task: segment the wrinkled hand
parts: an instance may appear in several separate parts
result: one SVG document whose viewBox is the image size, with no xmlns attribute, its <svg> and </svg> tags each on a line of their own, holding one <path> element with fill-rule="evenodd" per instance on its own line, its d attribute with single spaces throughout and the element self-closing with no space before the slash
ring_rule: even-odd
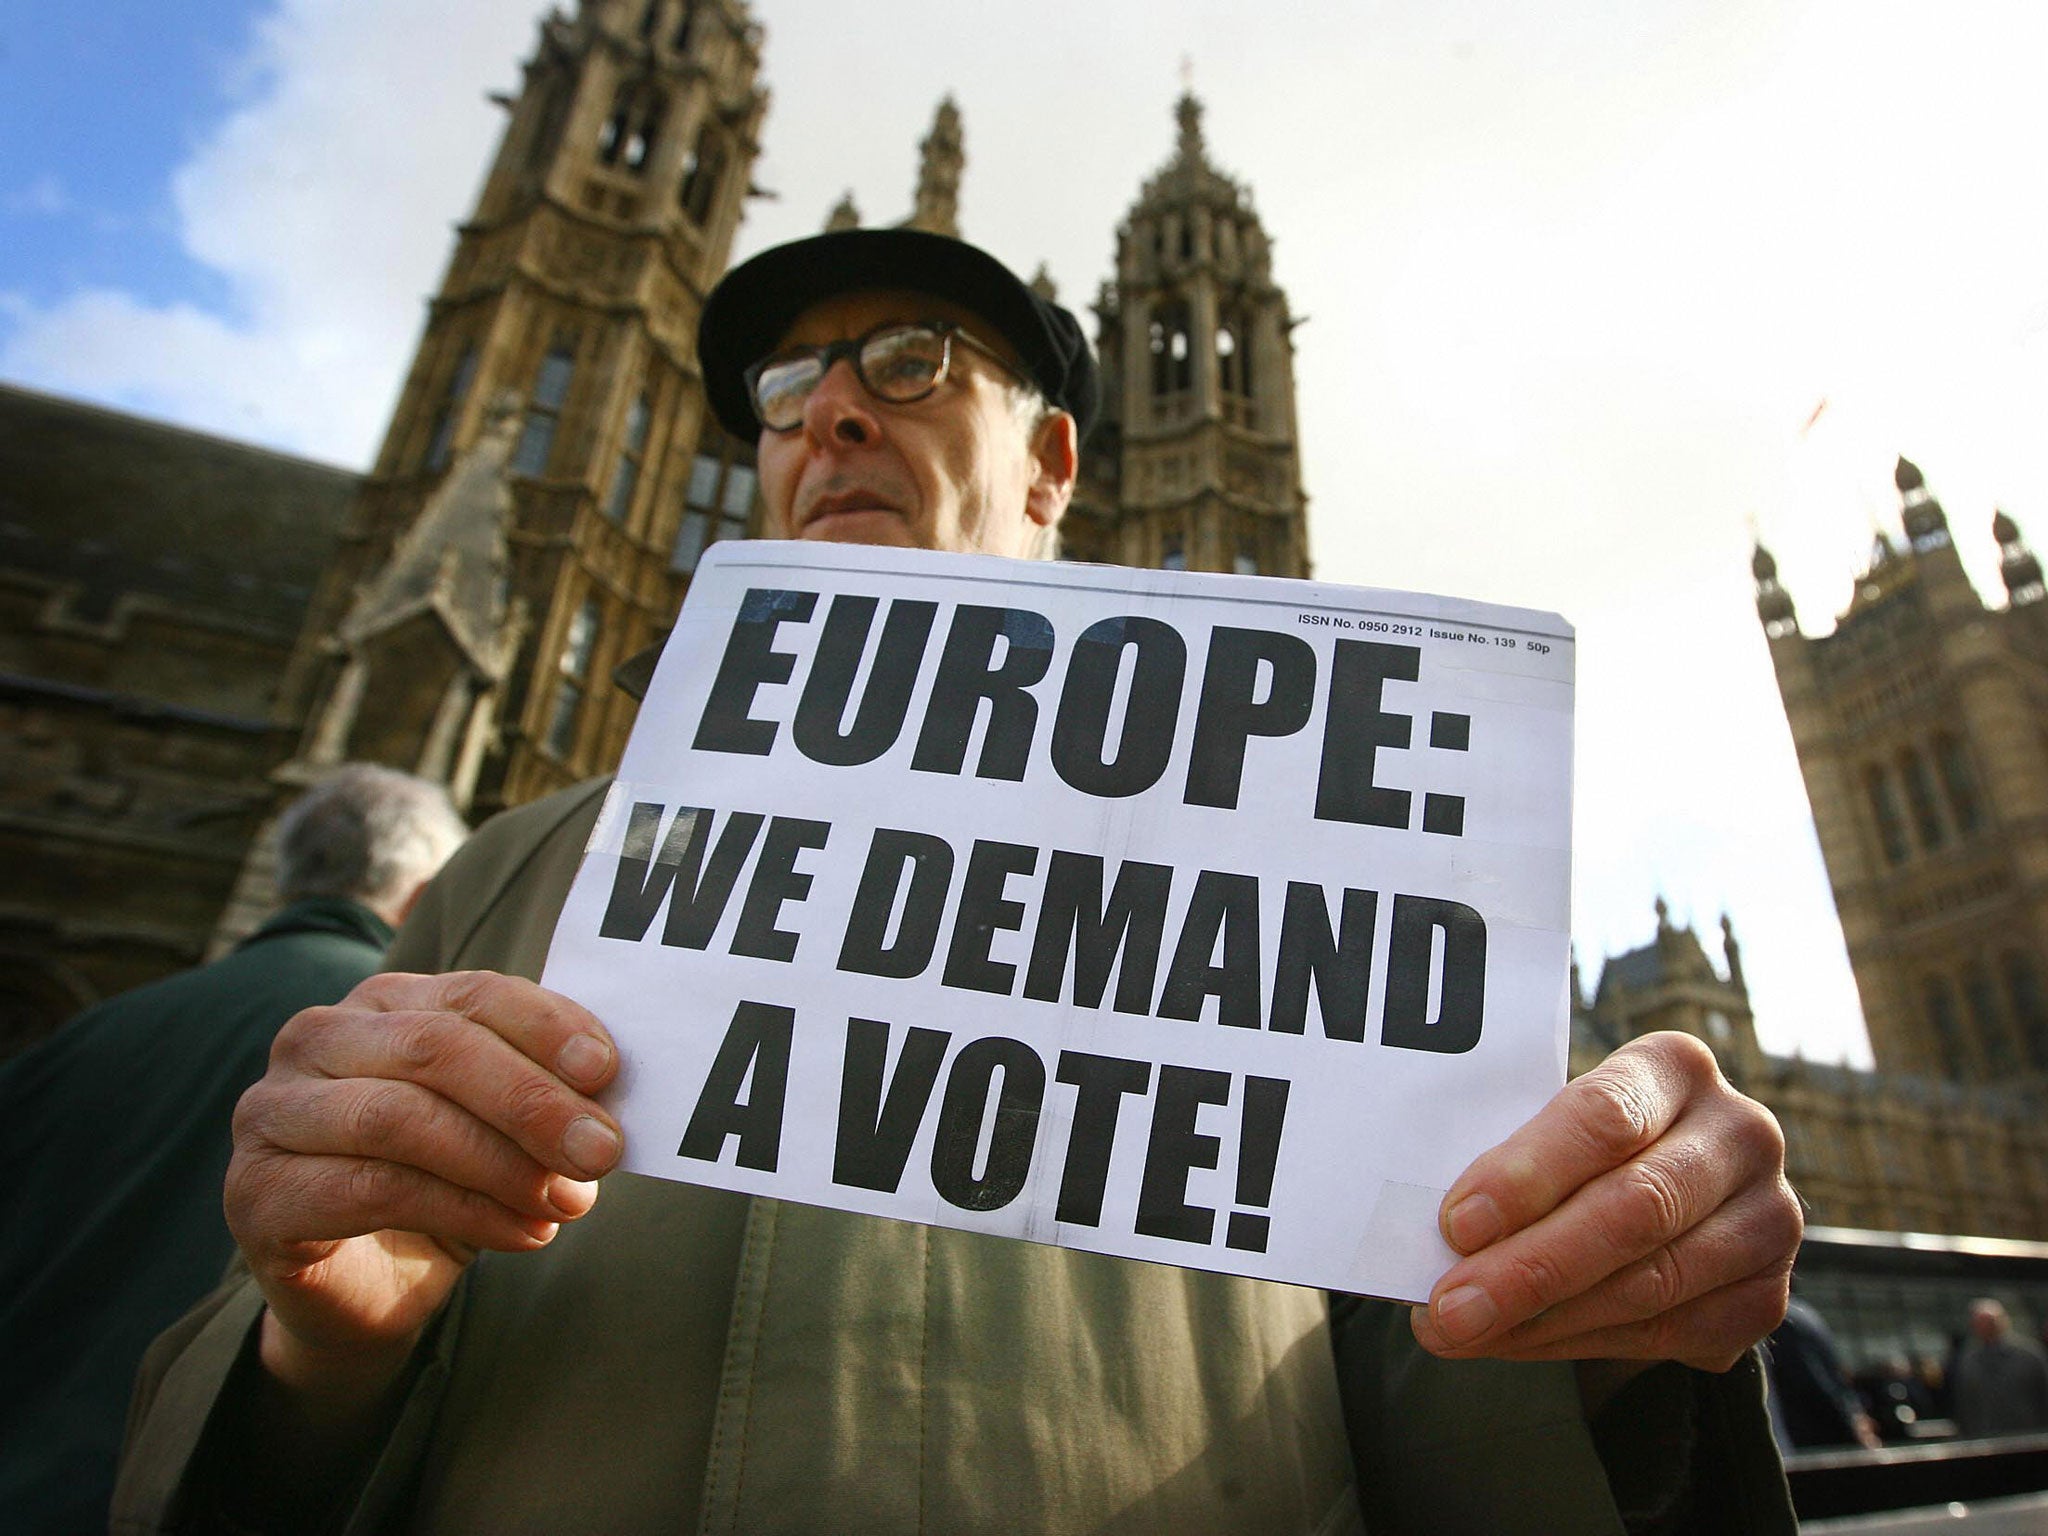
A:
<svg viewBox="0 0 2048 1536">
<path fill-rule="evenodd" d="M 1446 1240 L 1463 1255 L 1411 1317 L 1415 1336 L 1430 1351 L 1451 1358 L 1675 1360 L 1707 1370 L 1726 1370 L 1782 1319 L 1803 1222 L 1797 1200 L 1783 1176 L 1783 1137 L 1771 1113 L 1727 1084 L 1705 1044 L 1684 1033 L 1659 1033 L 1635 1040 L 1560 1091 L 1531 1121 L 1473 1163 L 1448 1191 L 1439 1217 Z"/>
<path fill-rule="evenodd" d="M 364 1398 L 393 1376 L 478 1249 L 536 1250 L 595 1203 L 596 1179 L 616 1164 L 623 1145 L 615 1121 L 588 1097 L 615 1076 L 618 1055 L 602 1025 L 581 1006 L 522 979 L 474 971 L 433 977 L 384 973 L 366 980 L 335 1006 L 304 1010 L 279 1031 L 266 1075 L 242 1097 L 234 1118 L 234 1150 L 224 1189 L 227 1220 L 269 1305 L 261 1343 L 264 1364 L 286 1385 Z"/>
</svg>

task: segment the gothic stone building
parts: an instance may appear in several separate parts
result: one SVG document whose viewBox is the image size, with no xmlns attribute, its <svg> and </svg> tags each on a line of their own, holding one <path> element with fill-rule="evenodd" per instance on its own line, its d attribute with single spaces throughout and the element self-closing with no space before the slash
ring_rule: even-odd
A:
<svg viewBox="0 0 2048 1536">
<path fill-rule="evenodd" d="M 660 638 L 705 547 L 758 525 L 751 451 L 710 422 L 692 345 L 698 308 L 732 252 L 767 107 L 760 32 L 738 0 L 584 0 L 544 23 L 475 209 L 462 225 L 381 450 L 363 477 L 26 396 L 0 395 L 0 447 L 29 464 L 40 440 L 62 455 L 10 493 L 0 558 L 9 657 L 0 700 L 0 837 L 9 838 L 0 940 L 13 965 L 6 1027 L 32 1035 L 96 997 L 200 958 L 208 929 L 239 932 L 269 898 L 259 825 L 278 800 L 333 761 L 363 756 L 437 776 L 475 816 L 605 770 L 619 757 L 634 707 L 609 676 Z M 1993 1079 L 2045 1065 L 2040 977 L 2048 788 L 2040 731 L 2041 577 L 2008 521 L 1998 523 L 2013 604 L 1986 612 L 1961 578 L 1939 509 L 1903 471 L 1910 550 L 1883 547 L 1835 635 L 1806 640 L 1760 551 L 1760 598 L 1883 1071 L 1878 1077 L 1772 1059 L 1758 1051 L 1732 934 L 1721 967 L 1661 914 L 1654 943 L 1610 962 L 1574 1020 L 1577 1064 L 1648 1028 L 1687 1028 L 1712 1043 L 1737 1081 L 1781 1112 L 1796 1178 L 1826 1222 L 2048 1235 L 2042 1134 Z M 1064 534 L 1069 557 L 1162 567 L 1306 576 L 1309 550 L 1295 426 L 1290 314 L 1247 191 L 1209 161 L 1198 102 L 1182 99 L 1176 143 L 1115 232 L 1115 266 L 1093 303 L 1106 400 Z M 945 101 L 923 145 L 908 224 L 956 234 L 966 141 L 957 107 Z M 848 199 L 828 223 L 859 223 Z"/>
<path fill-rule="evenodd" d="M 703 297 L 725 267 L 749 183 L 763 112 L 758 31 L 735 0 L 585 0 L 574 20 L 548 19 L 474 214 L 465 222 L 388 433 L 310 611 L 284 685 L 281 709 L 303 735 L 279 782 L 294 786 L 345 757 L 371 757 L 448 781 L 459 804 L 483 814 L 607 770 L 619 759 L 634 712 L 633 698 L 608 684 L 614 669 L 659 641 L 707 544 L 756 529 L 752 449 L 723 436 L 707 413 L 692 342 Z M 1097 305 L 1109 402 L 1066 539 L 1071 556 L 1149 565 L 1305 575 L 1307 562 L 1285 298 L 1271 280 L 1268 241 L 1242 190 L 1207 162 L 1196 101 L 1180 102 L 1178 152 L 1146 188 L 1118 235 L 1119 268 Z M 944 101 L 922 150 L 910 225 L 955 235 L 965 142 L 956 105 Z M 243 884 L 242 922 L 265 904 L 260 849 Z M 848 201 L 827 222 L 857 219 Z"/>
<path fill-rule="evenodd" d="M 705 547 L 758 529 L 751 446 L 725 438 L 707 412 L 693 341 L 702 298 L 726 267 L 748 194 L 768 99 L 760 79 L 763 36 L 739 0 L 583 0 L 544 21 L 475 208 L 462 225 L 377 459 L 363 477 L 218 444 L 208 451 L 248 465 L 220 540 L 194 558 L 246 562 L 263 591 L 239 615 L 263 634 L 226 661 L 180 671 L 164 649 L 122 652 L 137 704 L 124 701 L 43 641 L 13 667 L 39 701 L 0 741 L 0 780 L 34 823 L 31 850 L 0 884 L 0 946 L 21 962 L 6 1006 L 17 1039 L 40 1034 L 92 999 L 188 963 L 252 926 L 273 897 L 262 827 L 280 802 L 334 762 L 365 757 L 440 778 L 473 818 L 547 793 L 616 763 L 635 713 L 612 673 L 661 639 Z M 1271 276 L 1270 243 L 1244 190 L 1207 160 L 1196 101 L 1178 104 L 1179 143 L 1116 231 L 1117 268 L 1095 304 L 1108 395 L 1066 534 L 1070 556 L 1135 564 L 1307 575 L 1307 531 L 1296 446 L 1289 311 Z M 137 709 L 174 721 L 182 771 L 213 782 L 156 811 L 203 848 L 166 875 L 150 867 L 144 769 L 99 752 L 105 783 L 60 771 L 84 739 L 130 731 Z M 946 100 L 922 146 L 909 224 L 953 235 L 966 153 L 959 110 Z M 32 519 L 37 539 L 90 566 L 77 519 L 53 496 Z M 62 583 L 39 566 L 19 581 L 15 633 L 35 633 L 37 605 L 62 604 Z M 84 478 L 75 488 L 139 525 L 164 505 Z M 212 522 L 164 517 L 135 548 L 210 531 Z M 64 897 L 55 870 L 117 869 Z M 137 442 L 190 436 L 109 417 Z M 82 938 L 89 911 L 128 914 Z M 127 820 L 71 802 L 135 804 Z M 829 216 L 835 227 L 858 222 L 849 200 Z M 64 947 L 112 950 L 89 966 Z M 127 569 L 100 561 L 102 587 Z"/>
<path fill-rule="evenodd" d="M 0 386 L 0 1058 L 89 1003 L 200 959 L 274 792 L 268 776 L 291 742 L 274 717 L 276 684 L 360 477 L 340 469 L 32 393 Z"/>
<path fill-rule="evenodd" d="M 1987 609 L 1963 570 L 1942 508 L 1913 464 L 1901 459 L 1896 470 L 1906 545 L 1879 534 L 1848 610 L 1828 636 L 1806 636 L 1767 550 L 1755 554 L 1758 602 L 1879 1069 L 1987 1083 L 2048 1075 L 2048 766 L 2048 622 L 2040 567 L 2004 512 L 1992 519 L 2009 600 L 2003 609 Z"/>
<path fill-rule="evenodd" d="M 1718 967 L 1692 932 L 1673 927 L 1660 900 L 1653 942 L 1607 961 L 1590 1000 L 1574 985 L 1573 1067 L 1580 1071 L 1623 1041 L 1654 1028 L 1680 1028 L 1709 1041 L 1732 1082 L 1772 1107 L 1786 1130 L 1789 1173 L 1821 1225 L 2048 1239 L 2048 1006 L 2041 968 L 2048 949 L 2048 627 L 2041 569 L 2007 514 L 1992 518 L 2008 603 L 1987 608 L 1962 570 L 1945 514 L 1912 463 L 1896 465 L 1905 544 L 1879 533 L 1848 609 L 1828 635 L 1804 635 L 1770 553 L 1759 547 L 1752 562 L 1758 602 L 1871 1038 L 1876 1071 L 1859 1072 L 1766 1055 L 1757 1047 L 1738 947 L 1726 918 Z"/>
</svg>

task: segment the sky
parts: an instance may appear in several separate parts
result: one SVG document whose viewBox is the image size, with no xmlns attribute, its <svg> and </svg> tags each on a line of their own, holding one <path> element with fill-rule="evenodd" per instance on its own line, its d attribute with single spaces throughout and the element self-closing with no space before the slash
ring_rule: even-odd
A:
<svg viewBox="0 0 2048 1536">
<path fill-rule="evenodd" d="M 1880 528 L 1897 531 L 1896 456 L 1922 466 L 1981 594 L 2002 603 L 1989 520 L 2000 506 L 2048 541 L 2048 94 L 2038 89 L 2048 10 L 2027 0 L 1929 7 L 1879 0 L 1594 0 L 1291 4 L 908 0 L 853 11 L 814 0 L 756 0 L 772 103 L 737 256 L 815 230 L 843 191 L 877 224 L 908 214 L 918 141 L 948 91 L 965 119 L 962 231 L 1028 274 L 1043 261 L 1068 303 L 1083 308 L 1111 269 L 1116 224 L 1174 147 L 1173 106 L 1186 74 L 1203 103 L 1210 159 L 1252 191 L 1294 316 L 1301 446 L 1318 578 L 1553 609 L 1580 637 L 1573 935 L 1589 986 L 1603 957 L 1649 942 L 1658 895 L 1708 939 L 1731 916 L 1766 1048 L 1868 1064 L 1859 1008 L 1752 596 L 1752 541 L 1770 546 L 1809 634 L 1830 629 Z M 102 0 L 90 6 L 20 6 L 0 34 L 0 378 L 357 468 L 373 456 L 432 293 L 504 119 L 488 94 L 516 89 L 541 8 L 526 0 Z"/>
</svg>

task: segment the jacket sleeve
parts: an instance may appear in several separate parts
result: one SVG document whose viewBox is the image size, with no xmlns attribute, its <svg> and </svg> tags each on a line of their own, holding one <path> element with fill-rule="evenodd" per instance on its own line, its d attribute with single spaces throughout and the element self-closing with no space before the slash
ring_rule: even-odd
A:
<svg viewBox="0 0 2048 1536">
<path fill-rule="evenodd" d="M 1770 1536 L 1797 1531 L 1765 1409 L 1760 1370 L 1753 1354 L 1719 1377 L 1669 1364 L 1643 1373 L 1588 1424 L 1569 1362 L 1444 1361 L 1425 1352 L 1413 1339 L 1405 1306 L 1339 1295 L 1332 1298 L 1332 1326 L 1340 1386 L 1366 1524 L 1374 1533 L 1483 1536 L 1558 1531 L 1626 1536 Z"/>
<path fill-rule="evenodd" d="M 1341 1295 L 1332 1297 L 1332 1331 L 1341 1393 L 1366 1527 L 1379 1536 L 1503 1536 L 1509 1532 L 1572 1532 L 1576 1536 L 1624 1536 L 1625 1527 L 1610 1492 L 1569 1364 L 1526 1364 L 1485 1360 L 1446 1362 L 1426 1353 L 1413 1339 L 1404 1305 Z"/>
<path fill-rule="evenodd" d="M 479 966 L 537 977 L 561 900 L 603 799 L 606 781 L 592 781 L 494 818 L 464 845 L 425 891 L 385 958 L 388 969 L 428 972 Z M 220 1288 L 155 1341 L 140 1366 L 112 1508 L 112 1528 L 118 1533 L 156 1533 L 190 1528 L 185 1507 L 209 1483 L 210 1467 L 233 1453 L 217 1442 L 234 1420 L 241 1365 L 264 1307 L 259 1289 L 238 1261 Z M 453 1303 L 442 1315 L 374 1466 L 368 1467 L 352 1512 L 335 1524 L 347 1533 L 375 1531 L 410 1488 L 445 1383 L 467 1285 L 458 1283 Z"/>
</svg>

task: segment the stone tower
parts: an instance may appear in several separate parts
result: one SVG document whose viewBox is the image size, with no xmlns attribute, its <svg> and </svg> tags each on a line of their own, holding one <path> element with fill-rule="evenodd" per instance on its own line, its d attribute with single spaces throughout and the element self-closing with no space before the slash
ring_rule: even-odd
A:
<svg viewBox="0 0 2048 1536">
<path fill-rule="evenodd" d="M 2048 611 L 2038 565 L 2009 516 L 1994 519 L 2008 598 L 2005 608 L 1986 608 L 1961 567 L 1944 511 L 1913 464 L 1900 458 L 1894 478 L 1902 500 L 1903 547 L 1881 532 L 1849 605 L 1830 635 L 1805 636 L 1768 550 L 1756 549 L 1757 598 L 1879 1069 L 1989 1083 L 2048 1071 L 2048 736 Z"/>
<path fill-rule="evenodd" d="M 935 110 L 932 128 L 919 145 L 919 166 L 910 215 L 894 227 L 916 229 L 957 239 L 962 238 L 958 218 L 959 192 L 966 162 L 962 117 L 954 98 L 948 93 Z M 862 228 L 862 217 L 850 188 L 828 214 L 822 228 L 827 233 Z"/>
<path fill-rule="evenodd" d="M 581 0 L 574 16 L 547 17 L 475 209 L 463 224 L 380 453 L 354 507 L 339 555 L 318 589 L 280 701 L 286 718 L 306 722 L 287 783 L 341 758 L 363 755 L 442 778 L 475 814 L 533 798 L 615 764 L 630 724 L 634 701 L 605 684 L 613 668 L 662 634 L 703 545 L 720 532 L 744 531 L 755 500 L 748 454 L 710 428 L 693 343 L 702 297 L 728 264 L 767 99 L 757 84 L 760 35 L 740 0 Z"/>
<path fill-rule="evenodd" d="M 912 213 L 905 226 L 959 239 L 958 200 L 965 159 L 963 129 L 957 105 L 950 94 L 943 99 L 935 113 L 932 130 L 920 144 L 920 165 Z"/>
<path fill-rule="evenodd" d="M 1660 896 L 1655 902 L 1656 930 L 1651 942 L 1605 961 L 1590 1005 L 1582 999 L 1574 961 L 1572 992 L 1571 1068 L 1575 1076 L 1627 1041 L 1657 1030 L 1679 1030 L 1706 1041 L 1730 1076 L 1740 1080 L 1753 1074 L 1761 1062 L 1738 941 L 1726 914 L 1721 919 L 1722 966 L 1716 966 L 1694 929 L 1672 924 L 1668 905 Z"/>
<path fill-rule="evenodd" d="M 1063 527 L 1063 549 L 1071 557 L 1140 566 L 1307 576 L 1306 499 L 1301 488 L 1289 314 L 1285 297 L 1271 279 L 1269 242 L 1246 191 L 1211 165 L 1203 143 L 1200 102 L 1185 94 L 1177 104 L 1178 142 L 1174 156 L 1147 182 L 1118 233 L 1116 277 L 1103 286 L 1096 307 L 1105 412 L 1084 453 L 1082 483 Z"/>
</svg>

